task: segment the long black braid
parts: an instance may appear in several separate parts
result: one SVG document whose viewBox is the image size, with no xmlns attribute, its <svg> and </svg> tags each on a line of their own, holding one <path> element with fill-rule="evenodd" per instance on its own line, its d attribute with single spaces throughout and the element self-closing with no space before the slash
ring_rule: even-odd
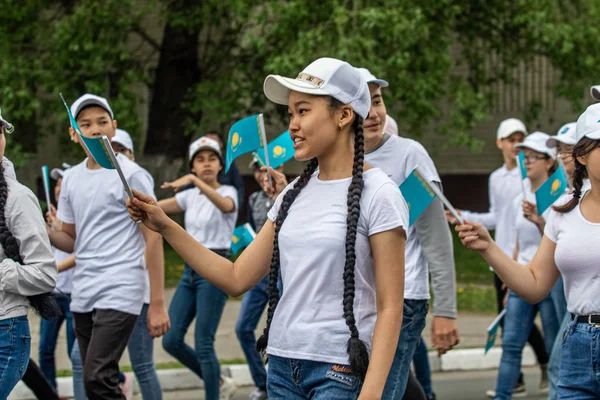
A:
<svg viewBox="0 0 600 400">
<path fill-rule="evenodd" d="M 352 180 L 348 190 L 347 203 L 348 209 L 346 243 L 346 257 L 343 275 L 344 283 L 343 314 L 350 331 L 350 338 L 347 344 L 347 351 L 353 372 L 358 377 L 364 380 L 369 362 L 369 357 L 366 345 L 359 337 L 359 332 L 356 326 L 353 307 L 355 292 L 355 280 L 354 275 L 356 260 L 355 246 L 360 209 L 360 201 L 363 187 L 364 139 L 362 124 L 364 119 L 357 115 L 353 121 L 354 143 L 354 161 L 352 173 Z M 317 160 L 312 158 L 292 188 L 284 196 L 275 224 L 273 254 L 270 268 L 269 285 L 269 305 L 267 315 L 267 324 L 262 335 L 257 342 L 257 351 L 264 353 L 267 346 L 270 327 L 280 296 L 277 285 L 280 271 L 280 258 L 278 238 L 281 227 L 286 218 L 290 207 L 300 192 L 307 184 L 318 165 Z M 332 97 L 330 107 L 334 109 L 343 104 Z"/>
<path fill-rule="evenodd" d="M 577 156 L 583 156 L 589 153 L 596 148 L 600 146 L 600 141 L 591 139 L 584 137 L 574 146 L 572 154 L 575 168 L 573 175 L 573 189 L 574 189 L 572 197 L 568 202 L 561 206 L 553 206 L 554 210 L 560 213 L 567 213 L 573 210 L 579 203 L 582 193 L 583 181 L 588 176 L 586 167 L 577 160 Z"/>
<path fill-rule="evenodd" d="M 23 260 L 20 254 L 19 244 L 7 226 L 5 212 L 5 208 L 8 195 L 8 186 L 4 174 L 4 167 L 0 161 L 0 244 L 4 250 L 6 257 L 11 259 L 18 263 L 23 264 Z M 34 309 L 36 313 L 40 315 L 43 319 L 51 319 L 60 316 L 62 312 L 58 304 L 51 293 L 45 293 L 28 297 L 30 304 Z"/>
</svg>

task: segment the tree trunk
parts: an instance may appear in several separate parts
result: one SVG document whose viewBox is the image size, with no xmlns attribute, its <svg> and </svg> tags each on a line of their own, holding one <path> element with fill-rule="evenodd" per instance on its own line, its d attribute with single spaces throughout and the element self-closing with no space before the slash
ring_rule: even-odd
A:
<svg viewBox="0 0 600 400">
<path fill-rule="evenodd" d="M 179 26 L 172 26 L 170 17 L 165 27 L 158 65 L 156 71 L 152 97 L 149 112 L 147 138 L 145 148 L 145 153 L 155 155 L 163 154 L 169 157 L 181 157 L 186 155 L 191 136 L 185 136 L 183 123 L 186 118 L 201 119 L 201 113 L 191 115 L 181 110 L 181 104 L 200 78 L 198 63 L 199 27 Z M 197 6 L 197 2 L 191 0 L 173 1 L 169 7 L 169 15 L 176 15 Z"/>
</svg>

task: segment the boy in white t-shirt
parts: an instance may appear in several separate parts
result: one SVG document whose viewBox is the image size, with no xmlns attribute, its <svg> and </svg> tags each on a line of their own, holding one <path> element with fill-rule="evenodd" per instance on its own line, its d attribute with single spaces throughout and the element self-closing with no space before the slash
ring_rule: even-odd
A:
<svg viewBox="0 0 600 400">
<path fill-rule="evenodd" d="M 458 343 L 459 335 L 456 320 L 456 281 L 452 237 L 445 217 L 443 203 L 437 197 L 408 231 L 408 238 L 406 244 L 406 254 L 403 325 L 395 358 L 383 397 L 385 399 L 402 399 L 405 393 L 411 362 L 425 325 L 428 308 L 429 290 L 428 268 L 431 272 L 434 297 L 434 314 L 432 326 L 432 341 L 439 354 L 443 354 Z M 365 146 L 365 160 L 376 167 L 381 168 L 399 186 L 418 166 L 425 179 L 441 187 L 441 180 L 433 162 L 422 145 L 412 139 L 388 135 L 384 130 L 388 118 L 381 88 L 389 86 L 385 80 L 378 79 L 365 68 L 358 69 L 368 84 L 371 96 L 371 107 L 368 118 L 364 122 Z M 433 394 L 429 389 L 426 395 L 432 398 Z"/>
<path fill-rule="evenodd" d="M 71 128 L 70 133 L 73 140 L 81 145 L 88 157 L 81 163 L 71 168 L 64 176 L 57 218 L 62 221 L 62 230 L 51 234 L 52 244 L 64 251 L 75 251 L 77 267 L 74 274 L 71 307 L 74 317 L 76 334 L 83 364 L 86 393 L 90 399 L 122 399 L 118 375 L 118 363 L 144 303 L 144 278 L 147 266 L 150 277 L 151 298 L 148 313 L 148 327 L 153 337 L 162 336 L 169 328 L 169 322 L 164 303 L 164 278 L 162 242 L 160 236 L 129 221 L 125 207 L 126 195 L 116 171 L 102 169 L 88 153 L 77 133 Z M 117 123 L 106 99 L 87 93 L 72 104 L 71 110 L 84 136 L 91 138 L 98 138 L 104 135 L 111 139 L 115 134 Z M 123 155 L 118 154 L 117 159 L 130 186 L 153 193 L 153 181 L 149 173 Z"/>
</svg>

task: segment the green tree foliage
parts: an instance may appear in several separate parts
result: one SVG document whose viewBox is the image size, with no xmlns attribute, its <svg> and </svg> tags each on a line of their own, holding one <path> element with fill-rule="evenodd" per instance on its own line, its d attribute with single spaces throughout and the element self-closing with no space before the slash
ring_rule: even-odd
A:
<svg viewBox="0 0 600 400">
<path fill-rule="evenodd" d="M 439 133 L 446 135 L 452 145 L 476 146 L 470 134 L 474 126 L 488 116 L 496 96 L 488 90 L 496 82 L 520 85 L 511 70 L 537 56 L 546 56 L 560 76 L 554 94 L 570 99 L 575 110 L 583 108 L 583 93 L 591 83 L 599 83 L 600 41 L 600 2 L 589 0 L 327 0 L 311 2 L 300 0 L 268 0 L 262 2 L 239 0 L 0 0 L 0 103 L 22 133 L 15 138 L 23 152 L 35 153 L 38 136 L 68 125 L 57 96 L 62 91 L 70 102 L 83 92 L 93 92 L 109 97 L 121 126 L 145 143 L 145 153 L 181 157 L 192 135 L 203 128 L 228 127 L 235 118 L 266 109 L 269 118 L 284 118 L 285 110 L 266 106 L 261 84 L 268 73 L 293 76 L 315 58 L 325 56 L 341 58 L 357 66 L 364 66 L 392 83 L 386 94 L 389 112 L 401 122 L 403 130 L 415 136 L 430 129 L 434 121 Z M 149 115 L 140 115 L 141 103 L 148 103 Z M 144 119 L 149 127 L 142 131 Z"/>
</svg>

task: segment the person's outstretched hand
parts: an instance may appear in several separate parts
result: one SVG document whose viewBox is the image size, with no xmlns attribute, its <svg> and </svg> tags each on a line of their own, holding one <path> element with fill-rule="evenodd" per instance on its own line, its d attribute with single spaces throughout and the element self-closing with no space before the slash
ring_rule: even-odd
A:
<svg viewBox="0 0 600 400">
<path fill-rule="evenodd" d="M 133 203 L 128 197 L 127 200 L 127 210 L 129 213 L 132 220 L 136 222 L 140 221 L 151 230 L 162 234 L 172 220 L 167 216 L 158 204 L 152 197 L 132 189 L 134 197 Z"/>
<path fill-rule="evenodd" d="M 487 250 L 491 245 L 493 241 L 490 234 L 482 224 L 476 223 L 471 223 L 465 221 L 465 223 L 461 225 L 457 225 L 455 229 L 458 233 L 462 243 L 466 247 L 470 249 L 482 252 Z"/>
<path fill-rule="evenodd" d="M 286 177 L 284 174 L 272 168 L 267 169 L 266 167 L 262 167 L 261 171 L 265 172 L 263 175 L 263 187 L 266 193 L 270 196 L 275 199 L 285 188 L 288 184 Z M 269 185 L 269 181 L 268 176 L 271 175 L 271 181 L 272 185 Z"/>
</svg>

